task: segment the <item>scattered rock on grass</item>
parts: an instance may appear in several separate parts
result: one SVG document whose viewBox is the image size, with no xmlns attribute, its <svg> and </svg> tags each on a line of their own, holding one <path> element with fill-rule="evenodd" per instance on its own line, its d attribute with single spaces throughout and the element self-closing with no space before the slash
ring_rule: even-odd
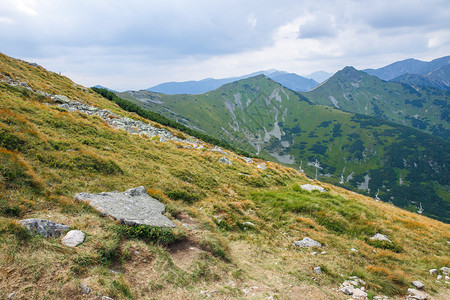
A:
<svg viewBox="0 0 450 300">
<path fill-rule="evenodd" d="M 314 270 L 313 270 L 315 274 L 320 275 L 322 272 L 322 270 L 320 266 L 314 267 Z"/>
<path fill-rule="evenodd" d="M 386 242 L 392 243 L 390 239 L 385 235 L 378 233 L 376 233 L 376 234 L 368 239 L 372 240 L 383 241 L 388 241 Z"/>
<path fill-rule="evenodd" d="M 300 248 L 309 247 L 322 247 L 322 244 L 308 237 L 306 237 L 299 241 L 295 241 L 293 242 L 293 246 L 300 247 Z"/>
<path fill-rule="evenodd" d="M 118 220 L 127 225 L 146 225 L 158 227 L 175 227 L 175 225 L 166 217 L 161 214 L 165 209 L 165 205 L 157 200 L 149 196 L 143 186 L 139 187 L 133 188 L 121 193 L 117 191 L 109 192 L 103 192 L 98 194 L 80 193 L 75 196 L 75 201 L 83 201 L 87 203 L 102 214 Z"/>
<path fill-rule="evenodd" d="M 408 294 L 407 299 L 411 299 L 422 300 L 431 299 L 430 295 L 422 291 L 415 289 L 410 288 L 407 290 L 409 295 Z"/>
<path fill-rule="evenodd" d="M 425 287 L 423 283 L 419 281 L 413 281 L 411 282 L 414 287 L 419 290 L 425 289 L 423 288 Z"/>
<path fill-rule="evenodd" d="M 84 242 L 85 236 L 85 235 L 82 231 L 78 230 L 71 230 L 63 237 L 61 241 L 62 243 L 63 244 L 70 247 L 75 247 Z"/>
<path fill-rule="evenodd" d="M 80 286 L 82 294 L 86 295 L 90 293 L 91 291 L 91 289 L 85 284 L 80 284 Z"/>
<path fill-rule="evenodd" d="M 60 237 L 63 233 L 69 229 L 69 227 L 65 225 L 56 223 L 48 220 L 31 218 L 18 221 L 31 233 L 42 235 L 40 236 L 55 238 Z"/>
<path fill-rule="evenodd" d="M 232 165 L 233 163 L 229 159 L 225 157 L 221 157 L 219 160 L 220 163 L 225 164 Z"/>
<path fill-rule="evenodd" d="M 304 190 L 306 190 L 310 192 L 314 190 L 317 190 L 321 192 L 325 192 L 325 189 L 322 187 L 315 185 L 307 184 L 306 184 L 299 186 Z"/>
</svg>

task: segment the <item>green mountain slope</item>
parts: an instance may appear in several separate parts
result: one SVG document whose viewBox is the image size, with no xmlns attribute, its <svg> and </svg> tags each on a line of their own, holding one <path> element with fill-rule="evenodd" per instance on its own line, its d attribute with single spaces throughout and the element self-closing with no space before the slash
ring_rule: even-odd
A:
<svg viewBox="0 0 450 300">
<path fill-rule="evenodd" d="M 421 204 L 424 209 L 424 214 L 449 222 L 449 195 L 448 190 L 449 142 L 407 127 L 366 116 L 348 113 L 325 106 L 314 104 L 304 96 L 290 91 L 264 76 L 258 76 L 226 85 L 214 91 L 200 95 L 185 95 L 171 96 L 144 91 L 119 93 L 120 96 L 139 103 L 143 107 L 160 113 L 184 123 L 188 126 L 201 130 L 269 160 L 276 161 L 297 168 L 301 167 L 309 177 L 315 177 L 315 169 L 312 165 L 317 158 L 321 166 L 320 179 L 374 196 L 377 194 L 380 199 L 414 210 Z"/>
<path fill-rule="evenodd" d="M 450 139 L 449 117 L 450 109 L 450 92 L 427 87 L 413 86 L 394 82 L 387 82 L 350 67 L 346 67 L 334 75 L 324 83 L 313 90 L 303 94 L 315 103 L 332 106 L 346 111 L 368 115 L 416 128 L 446 139 Z"/>
</svg>

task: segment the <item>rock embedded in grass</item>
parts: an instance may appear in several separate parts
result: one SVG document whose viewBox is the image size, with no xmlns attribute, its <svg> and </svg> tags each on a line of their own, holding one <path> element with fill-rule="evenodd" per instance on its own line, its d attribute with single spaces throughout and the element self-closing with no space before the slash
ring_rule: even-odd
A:
<svg viewBox="0 0 450 300">
<path fill-rule="evenodd" d="M 370 240 L 381 241 L 385 241 L 391 243 L 392 243 L 390 239 L 385 235 L 378 233 L 375 234 L 375 235 L 369 238 Z"/>
<path fill-rule="evenodd" d="M 306 190 L 310 192 L 314 190 L 317 190 L 321 192 L 325 192 L 325 189 L 322 187 L 315 185 L 307 184 L 306 184 L 299 186 L 304 190 Z"/>
<path fill-rule="evenodd" d="M 425 287 L 423 283 L 419 281 L 412 281 L 411 283 L 415 288 L 419 290 L 424 289 L 424 287 Z"/>
<path fill-rule="evenodd" d="M 300 247 L 300 248 L 313 247 L 320 247 L 324 246 L 320 243 L 308 237 L 306 237 L 299 241 L 295 241 L 293 242 L 293 246 Z"/>
<path fill-rule="evenodd" d="M 407 290 L 409 295 L 407 299 L 411 299 L 422 300 L 431 299 L 430 295 L 422 291 L 417 290 L 417 289 L 410 288 Z"/>
<path fill-rule="evenodd" d="M 133 188 L 121 193 L 117 191 L 109 192 L 103 192 L 98 194 L 80 193 L 75 196 L 75 201 L 82 201 L 87 203 L 103 215 L 118 220 L 127 225 L 145 225 L 159 227 L 175 227 L 175 225 L 166 217 L 161 214 L 165 211 L 165 205 L 157 200 L 149 196 L 144 187 L 142 185 L 141 187 Z"/>
<path fill-rule="evenodd" d="M 29 232 L 40 235 L 46 237 L 57 238 L 64 234 L 69 228 L 68 226 L 62 224 L 58 224 L 49 220 L 41 219 L 29 218 L 31 219 L 25 219 L 19 221 Z"/>
<path fill-rule="evenodd" d="M 225 157 L 221 157 L 219 160 L 220 163 L 225 164 L 232 165 L 233 163 L 229 159 Z"/>
<path fill-rule="evenodd" d="M 78 230 L 72 230 L 68 232 L 67 233 L 61 240 L 62 244 L 63 244 L 69 247 L 75 247 L 84 242 L 85 236 L 85 235 L 82 231 Z"/>
</svg>

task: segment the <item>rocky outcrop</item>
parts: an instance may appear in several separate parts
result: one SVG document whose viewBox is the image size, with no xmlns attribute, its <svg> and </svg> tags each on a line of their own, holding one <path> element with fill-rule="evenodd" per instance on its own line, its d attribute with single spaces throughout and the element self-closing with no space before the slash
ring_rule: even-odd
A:
<svg viewBox="0 0 450 300">
<path fill-rule="evenodd" d="M 142 185 L 141 187 L 133 188 L 121 193 L 117 191 L 109 192 L 103 192 L 98 194 L 80 193 L 75 196 L 75 201 L 82 201 L 87 203 L 103 215 L 116 219 L 125 224 L 130 225 L 146 225 L 160 227 L 175 227 L 175 225 L 166 217 L 161 214 L 165 211 L 165 205 L 157 200 L 149 196 L 144 187 Z"/>
<path fill-rule="evenodd" d="M 230 159 L 229 159 L 225 157 L 221 157 L 219 160 L 220 163 L 223 164 L 231 165 L 233 164 Z"/>
<path fill-rule="evenodd" d="M 40 235 L 46 237 L 57 238 L 64 234 L 69 228 L 68 226 L 62 224 L 58 224 L 54 222 L 48 220 L 42 219 L 36 219 L 33 218 L 29 219 L 25 219 L 19 221 L 29 232 Z"/>
<path fill-rule="evenodd" d="M 341 285 L 339 289 L 341 292 L 352 297 L 354 299 L 368 299 L 368 294 L 365 292 L 366 290 L 364 286 L 366 285 L 366 282 L 362 280 L 355 276 L 351 276 L 348 280 L 344 281 Z"/>
</svg>

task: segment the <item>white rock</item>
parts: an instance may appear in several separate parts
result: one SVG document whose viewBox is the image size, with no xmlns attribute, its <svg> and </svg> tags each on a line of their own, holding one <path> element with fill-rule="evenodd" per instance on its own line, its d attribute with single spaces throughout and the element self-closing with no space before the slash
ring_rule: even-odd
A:
<svg viewBox="0 0 450 300">
<path fill-rule="evenodd" d="M 349 249 L 353 252 L 357 252 L 358 250 L 354 248 Z"/>
<path fill-rule="evenodd" d="M 423 283 L 419 281 L 413 281 L 411 282 L 412 284 L 415 288 L 420 290 L 424 288 L 425 287 Z"/>
<path fill-rule="evenodd" d="M 378 233 L 375 234 L 375 235 L 369 238 L 371 240 L 386 241 L 390 243 L 392 243 L 390 239 L 385 235 Z"/>
<path fill-rule="evenodd" d="M 320 275 L 322 272 L 321 267 L 319 266 L 315 267 L 314 268 L 314 273 L 318 275 Z"/>
<path fill-rule="evenodd" d="M 299 186 L 304 190 L 306 190 L 310 192 L 314 190 L 317 190 L 321 192 L 325 192 L 325 189 L 322 187 L 315 185 L 307 184 L 306 184 Z"/>
<path fill-rule="evenodd" d="M 431 274 L 438 274 L 438 270 L 436 269 L 430 269 L 429 272 Z"/>
<path fill-rule="evenodd" d="M 436 279 L 439 280 L 441 280 L 443 278 L 442 275 L 438 275 Z"/>
<path fill-rule="evenodd" d="M 304 247 L 322 247 L 322 244 L 308 237 L 304 237 L 301 241 L 294 241 L 293 244 L 295 246 L 303 248 Z"/>
<path fill-rule="evenodd" d="M 82 231 L 78 230 L 71 230 L 63 237 L 61 241 L 62 243 L 63 244 L 70 247 L 75 247 L 80 244 L 84 242 L 85 236 L 85 235 Z"/>
<path fill-rule="evenodd" d="M 407 290 L 409 295 L 407 299 L 411 299 L 422 300 L 430 299 L 430 296 L 426 293 L 425 292 L 410 288 Z"/>
<path fill-rule="evenodd" d="M 439 269 L 441 270 L 441 271 L 445 273 L 450 273 L 450 268 L 448 267 L 443 267 Z"/>
<path fill-rule="evenodd" d="M 353 291 L 352 298 L 357 299 L 367 299 L 367 293 L 366 293 L 360 289 L 354 289 Z"/>
</svg>

